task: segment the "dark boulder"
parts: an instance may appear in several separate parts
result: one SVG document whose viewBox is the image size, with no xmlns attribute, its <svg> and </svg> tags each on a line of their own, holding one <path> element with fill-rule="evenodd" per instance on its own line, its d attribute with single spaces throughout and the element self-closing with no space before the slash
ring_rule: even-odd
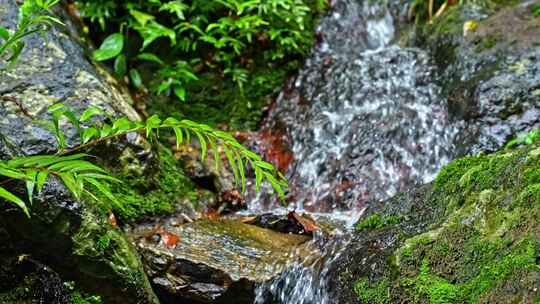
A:
<svg viewBox="0 0 540 304">
<path fill-rule="evenodd" d="M 136 251 L 119 229 L 110 225 L 105 215 L 89 203 L 74 200 L 62 184 L 50 177 L 44 189 L 35 199 L 30 209 L 31 218 L 27 218 L 16 208 L 5 202 L 0 203 L 0 225 L 5 231 L 0 242 L 10 242 L 15 249 L 12 254 L 23 253 L 55 269 L 63 280 L 73 280 L 85 290 L 102 295 L 106 303 L 158 303 L 147 279 Z M 17 64 L 12 68 L 0 74 L 0 140 L 0 158 L 7 159 L 12 157 L 56 152 L 57 147 L 54 137 L 45 125 L 50 118 L 46 108 L 57 102 L 62 102 L 78 113 L 91 105 L 100 107 L 112 115 L 125 115 L 135 120 L 140 119 L 129 103 L 129 95 L 105 72 L 94 66 L 87 60 L 84 49 L 66 29 L 54 27 L 45 34 L 45 41 L 39 34 L 31 35 L 25 40 L 26 46 Z M 17 3 L 13 0 L 0 0 L 1 25 L 13 29 L 17 21 Z M 68 144 L 76 144 L 77 140 L 73 133 L 67 128 Z M 43 292 L 50 292 L 49 287 L 43 286 Z M 40 292 L 41 285 L 37 284 L 35 292 Z M 69 29 L 69 19 L 61 18 L 67 23 Z M 15 190 L 18 185 L 10 185 Z"/>
</svg>

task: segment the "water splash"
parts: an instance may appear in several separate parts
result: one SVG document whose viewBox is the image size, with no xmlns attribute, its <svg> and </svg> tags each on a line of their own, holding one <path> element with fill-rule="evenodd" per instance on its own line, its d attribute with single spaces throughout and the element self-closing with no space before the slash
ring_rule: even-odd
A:
<svg viewBox="0 0 540 304">
<path fill-rule="evenodd" d="M 313 213 L 345 216 L 345 222 L 353 223 L 369 201 L 385 199 L 412 186 L 431 181 L 441 167 L 455 157 L 454 140 L 460 126 L 450 123 L 445 101 L 441 96 L 441 88 L 432 82 L 435 70 L 426 52 L 415 48 L 403 48 L 392 44 L 396 30 L 393 16 L 387 6 L 346 0 L 332 3 L 332 12 L 321 20 L 318 30 L 323 38 L 296 78 L 291 81 L 279 96 L 275 106 L 270 112 L 262 132 L 277 134 L 290 148 L 294 159 L 286 169 L 291 186 L 289 196 L 292 208 Z M 314 262 L 300 261 L 276 278 L 257 288 L 257 304 L 270 303 L 305 304 L 333 303 L 329 297 L 327 273 L 348 242 L 347 233 L 329 239 L 319 236 L 313 241 L 323 255 Z M 270 210 L 281 212 L 272 196 L 264 193 L 252 196 L 249 201 L 252 213 Z"/>
</svg>

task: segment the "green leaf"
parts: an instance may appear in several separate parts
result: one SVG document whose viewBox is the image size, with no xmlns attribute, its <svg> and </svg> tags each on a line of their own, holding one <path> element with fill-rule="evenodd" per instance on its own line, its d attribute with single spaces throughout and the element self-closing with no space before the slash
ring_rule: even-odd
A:
<svg viewBox="0 0 540 304">
<path fill-rule="evenodd" d="M 0 175 L 8 177 L 14 179 L 28 179 L 27 175 L 21 172 L 17 171 L 8 168 L 2 167 L 4 168 L 0 168 Z"/>
<path fill-rule="evenodd" d="M 129 74 L 131 81 L 132 84 L 135 88 L 140 89 L 142 86 L 142 79 L 137 69 L 130 69 Z"/>
<path fill-rule="evenodd" d="M 275 170 L 274 166 L 272 164 L 261 160 L 262 161 L 256 161 L 253 163 L 257 166 L 271 171 Z"/>
<path fill-rule="evenodd" d="M 125 55 L 124 54 L 120 54 L 120 55 L 116 57 L 114 64 L 114 70 L 117 75 L 122 77 L 123 76 L 127 73 L 127 59 Z"/>
<path fill-rule="evenodd" d="M 238 187 L 239 181 L 238 170 L 236 166 L 236 162 L 231 152 L 227 146 L 226 145 L 222 145 L 223 149 L 228 160 L 235 179 L 235 183 Z"/>
<path fill-rule="evenodd" d="M 90 128 L 85 128 L 82 133 L 82 144 L 85 144 L 92 140 L 94 138 L 95 138 L 99 137 L 100 131 L 93 127 L 88 127 Z"/>
<path fill-rule="evenodd" d="M 183 138 L 183 134 L 181 129 L 178 127 L 173 127 L 173 130 L 175 134 L 176 140 L 176 145 L 177 149 L 179 148 L 181 143 L 182 143 Z"/>
<path fill-rule="evenodd" d="M 262 172 L 259 167 L 255 166 L 253 166 L 255 174 L 256 190 L 258 193 L 260 190 L 261 184 L 263 176 Z"/>
<path fill-rule="evenodd" d="M 26 171 L 26 175 L 28 176 L 28 180 L 27 178 L 26 183 L 27 192 L 30 204 L 34 203 L 33 202 L 33 195 L 36 183 L 37 171 L 32 169 Z"/>
<path fill-rule="evenodd" d="M 4 27 L 0 26 L 0 38 L 2 38 L 4 40 L 8 40 L 10 36 L 10 33 L 8 29 Z"/>
<path fill-rule="evenodd" d="M 36 180 L 37 188 L 38 192 L 41 192 L 49 174 L 49 172 L 47 171 L 40 171 L 37 176 Z"/>
<path fill-rule="evenodd" d="M 210 146 L 213 152 L 214 161 L 215 165 L 215 170 L 218 171 L 219 171 L 219 164 L 221 159 L 215 139 L 207 135 L 208 142 L 210 143 Z"/>
<path fill-rule="evenodd" d="M 74 196 L 76 199 L 80 199 L 82 189 L 82 185 L 77 181 L 73 174 L 72 174 L 68 172 L 61 172 L 63 173 L 58 173 L 58 175 L 62 180 L 64 184 L 68 189 Z"/>
<path fill-rule="evenodd" d="M 128 118 L 124 117 L 117 120 L 113 123 L 113 130 L 118 134 L 125 132 L 132 129 L 132 124 L 130 120 Z"/>
<path fill-rule="evenodd" d="M 84 180 L 89 183 L 95 186 L 97 190 L 98 190 L 110 200 L 113 202 L 116 202 L 117 200 L 115 196 L 111 193 L 107 186 L 92 178 L 85 178 Z"/>
<path fill-rule="evenodd" d="M 201 159 L 204 161 L 206 157 L 207 151 L 207 144 L 204 138 L 200 132 L 196 131 L 194 131 L 195 134 L 198 138 L 201 148 Z"/>
<path fill-rule="evenodd" d="M 185 96 L 186 92 L 184 88 L 180 85 L 175 85 L 173 88 L 175 94 L 181 101 L 185 101 Z"/>
<path fill-rule="evenodd" d="M 243 161 L 241 155 L 237 153 L 236 156 L 238 167 L 239 172 L 241 177 L 242 193 L 245 193 L 246 189 L 246 181 L 244 167 Z"/>
<path fill-rule="evenodd" d="M 150 53 L 142 53 L 138 55 L 137 56 L 138 59 L 148 61 L 157 63 L 161 65 L 163 65 L 165 64 L 159 57 L 154 54 Z"/>
<path fill-rule="evenodd" d="M 161 120 L 158 115 L 154 115 L 147 119 L 146 124 L 146 136 L 148 139 L 152 130 L 160 126 Z"/>
<path fill-rule="evenodd" d="M 177 1 L 170 1 L 166 3 L 162 4 L 159 10 L 162 11 L 167 11 L 171 13 L 175 13 L 180 20 L 184 20 L 185 18 L 183 11 L 184 13 L 184 11 L 189 9 L 189 6 L 183 3 L 179 0 L 175 0 Z"/>
<path fill-rule="evenodd" d="M 131 9 L 129 12 L 135 19 L 138 23 L 144 27 L 148 22 L 155 19 L 156 18 L 152 15 L 148 14 L 135 10 Z"/>
<path fill-rule="evenodd" d="M 143 45 L 141 49 L 142 50 L 149 46 L 152 42 L 158 38 L 163 37 L 168 37 L 170 40 L 173 47 L 176 43 L 176 35 L 175 31 L 160 24 L 154 21 L 153 21 L 145 26 L 139 26 L 135 27 L 135 28 L 143 38 Z"/>
<path fill-rule="evenodd" d="M 85 178 L 102 179 L 107 180 L 118 183 L 122 184 L 122 181 L 116 178 L 109 175 L 97 173 L 89 172 L 84 172 L 86 173 L 82 173 L 78 174 L 78 177 Z"/>
<path fill-rule="evenodd" d="M 98 61 L 102 61 L 110 59 L 115 57 L 121 53 L 124 45 L 124 36 L 120 33 L 116 33 L 108 36 L 103 42 L 98 50 L 94 51 L 93 56 L 94 60 Z"/>
<path fill-rule="evenodd" d="M 81 115 L 79 119 L 82 122 L 84 122 L 90 119 L 94 116 L 98 115 L 101 116 L 105 114 L 103 110 L 97 107 L 92 106 L 88 108 L 81 114 Z"/>
<path fill-rule="evenodd" d="M 30 215 L 27 207 L 23 200 L 22 200 L 18 197 L 5 189 L 6 188 L 0 187 L 0 197 L 1 197 L 15 204 L 22 209 L 25 214 L 29 217 L 31 216 Z"/>
</svg>

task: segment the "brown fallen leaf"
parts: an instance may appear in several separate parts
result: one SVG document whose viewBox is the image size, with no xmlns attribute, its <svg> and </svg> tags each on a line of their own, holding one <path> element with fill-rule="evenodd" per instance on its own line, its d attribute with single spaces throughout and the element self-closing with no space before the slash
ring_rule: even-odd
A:
<svg viewBox="0 0 540 304">
<path fill-rule="evenodd" d="M 247 224 L 253 223 L 257 218 L 257 216 L 244 216 L 246 217 L 242 217 L 238 220 L 241 222 Z"/>
<path fill-rule="evenodd" d="M 114 214 L 110 209 L 109 212 L 108 221 L 112 226 L 117 227 L 118 227 L 117 221 L 116 218 Z"/>
<path fill-rule="evenodd" d="M 159 233 L 164 244 L 169 248 L 175 248 L 179 240 L 179 237 L 176 235 L 172 233 L 168 232 L 164 230 L 161 230 Z"/>
<path fill-rule="evenodd" d="M 288 213 L 288 218 L 295 221 L 302 226 L 305 232 L 312 232 L 316 231 L 320 229 L 315 222 L 311 219 L 305 217 L 298 214 L 294 211 L 292 211 Z"/>
</svg>

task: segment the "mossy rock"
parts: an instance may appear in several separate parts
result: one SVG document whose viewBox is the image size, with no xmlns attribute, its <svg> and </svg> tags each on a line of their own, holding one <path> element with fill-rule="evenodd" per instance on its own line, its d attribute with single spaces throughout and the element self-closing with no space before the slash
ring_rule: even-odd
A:
<svg viewBox="0 0 540 304">
<path fill-rule="evenodd" d="M 535 93 L 538 87 L 537 70 L 539 68 L 540 48 L 538 41 L 540 34 L 540 20 L 533 15 L 533 3 L 520 4 L 516 1 L 487 1 L 454 5 L 430 22 L 417 24 L 415 33 L 407 44 L 429 50 L 438 71 L 433 80 L 442 88 L 442 97 L 448 99 L 449 118 L 454 121 L 462 121 L 466 126 L 456 140 L 456 150 L 462 155 L 484 151 L 496 151 L 516 134 L 529 131 L 536 126 L 540 126 L 540 99 Z"/>
<path fill-rule="evenodd" d="M 337 287 L 341 303 L 534 303 L 540 295 L 540 172 L 540 144 L 488 155 L 483 154 L 456 160 L 444 168 L 433 183 L 417 190 L 399 195 L 387 201 L 369 206 L 359 223 L 374 223 L 373 218 L 383 219 L 400 214 L 400 222 L 387 222 L 383 225 L 360 225 L 353 241 L 336 265 Z"/>
</svg>

